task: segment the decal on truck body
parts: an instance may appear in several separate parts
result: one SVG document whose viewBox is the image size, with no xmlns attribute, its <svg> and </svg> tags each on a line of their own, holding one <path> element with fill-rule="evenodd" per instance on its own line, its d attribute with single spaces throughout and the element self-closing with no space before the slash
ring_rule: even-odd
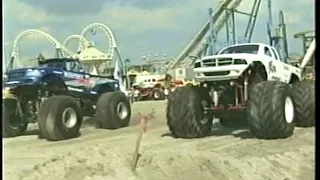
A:
<svg viewBox="0 0 320 180">
<path fill-rule="evenodd" d="M 271 61 L 269 61 L 268 68 L 271 73 L 272 73 L 276 72 L 276 66 L 272 64 L 274 63 Z"/>
<path fill-rule="evenodd" d="M 271 79 L 276 81 L 280 81 L 281 79 L 281 78 L 274 76 L 272 76 Z"/>
<path fill-rule="evenodd" d="M 74 79 L 83 79 L 84 75 L 83 77 L 83 74 L 81 74 L 70 72 L 64 71 L 64 75 L 63 73 L 64 77 Z"/>
</svg>

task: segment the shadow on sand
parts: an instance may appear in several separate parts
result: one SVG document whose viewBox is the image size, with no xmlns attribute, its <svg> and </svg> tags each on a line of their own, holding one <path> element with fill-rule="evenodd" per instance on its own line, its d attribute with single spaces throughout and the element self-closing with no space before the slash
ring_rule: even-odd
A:
<svg viewBox="0 0 320 180">
<path fill-rule="evenodd" d="M 253 139 L 255 138 L 251 132 L 246 128 L 242 127 L 236 128 L 226 128 L 221 125 L 219 124 L 221 123 L 217 123 L 213 124 L 213 127 L 209 136 L 231 136 L 229 135 L 243 139 Z M 160 136 L 162 137 L 171 137 L 176 138 L 171 134 L 173 133 L 165 133 Z"/>
<path fill-rule="evenodd" d="M 43 138 L 39 136 L 40 132 L 37 125 L 35 124 L 33 124 L 32 127 L 27 129 L 24 133 L 19 136 L 16 137 L 31 136 L 38 136 L 38 139 L 43 139 Z M 82 129 L 83 129 L 94 127 L 95 129 L 96 124 L 94 120 L 91 118 L 85 118 L 82 123 L 81 128 Z M 75 137 L 71 139 L 77 138 L 81 136 L 81 135 L 80 131 L 79 134 Z M 2 137 L 5 138 L 17 138 L 15 137 Z"/>
</svg>

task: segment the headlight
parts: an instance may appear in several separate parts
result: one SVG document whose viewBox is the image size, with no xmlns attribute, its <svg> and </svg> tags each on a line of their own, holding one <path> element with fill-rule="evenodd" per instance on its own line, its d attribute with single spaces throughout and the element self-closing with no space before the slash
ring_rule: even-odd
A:
<svg viewBox="0 0 320 180">
<path fill-rule="evenodd" d="M 28 71 L 26 72 L 26 76 L 40 76 L 43 74 L 38 70 L 31 70 L 33 71 Z"/>
</svg>

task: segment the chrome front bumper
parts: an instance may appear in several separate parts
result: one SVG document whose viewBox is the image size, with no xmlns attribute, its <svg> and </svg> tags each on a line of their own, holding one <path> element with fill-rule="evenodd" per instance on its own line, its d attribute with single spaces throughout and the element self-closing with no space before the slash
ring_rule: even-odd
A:
<svg viewBox="0 0 320 180">
<path fill-rule="evenodd" d="M 224 66 L 220 66 L 204 67 L 195 68 L 193 71 L 194 71 L 196 80 L 199 81 L 219 81 L 236 79 L 247 69 L 249 65 L 228 65 Z"/>
</svg>

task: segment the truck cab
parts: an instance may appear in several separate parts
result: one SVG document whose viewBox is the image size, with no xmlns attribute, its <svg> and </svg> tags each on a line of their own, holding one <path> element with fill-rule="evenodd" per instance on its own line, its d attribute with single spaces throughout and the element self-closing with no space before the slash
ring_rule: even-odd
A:
<svg viewBox="0 0 320 180">
<path fill-rule="evenodd" d="M 201 81 L 218 81 L 233 80 L 237 79 L 246 71 L 251 67 L 255 65 L 263 66 L 263 71 L 265 71 L 268 80 L 278 80 L 284 82 L 289 83 L 293 77 L 299 80 L 300 78 L 301 70 L 289 64 L 282 60 L 279 54 L 276 49 L 268 45 L 260 43 L 246 43 L 244 44 L 239 44 L 226 47 L 219 51 L 216 55 L 203 57 L 202 59 L 196 61 L 195 64 L 194 69 L 196 80 Z"/>
</svg>

